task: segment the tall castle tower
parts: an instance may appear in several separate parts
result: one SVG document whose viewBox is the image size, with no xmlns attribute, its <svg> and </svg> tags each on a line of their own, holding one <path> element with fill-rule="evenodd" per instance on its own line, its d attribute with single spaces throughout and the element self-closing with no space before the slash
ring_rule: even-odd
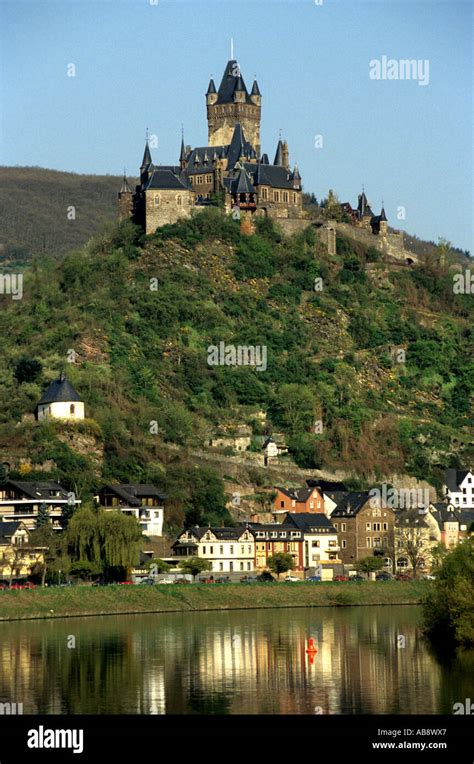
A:
<svg viewBox="0 0 474 764">
<path fill-rule="evenodd" d="M 240 123 L 247 139 L 254 147 L 259 158 L 260 154 L 261 95 L 256 79 L 249 94 L 236 60 L 232 59 L 228 61 L 221 83 L 217 92 L 213 78 L 210 81 L 206 95 L 208 130 L 208 146 L 218 146 L 227 145 L 231 142 L 236 124 Z"/>
</svg>

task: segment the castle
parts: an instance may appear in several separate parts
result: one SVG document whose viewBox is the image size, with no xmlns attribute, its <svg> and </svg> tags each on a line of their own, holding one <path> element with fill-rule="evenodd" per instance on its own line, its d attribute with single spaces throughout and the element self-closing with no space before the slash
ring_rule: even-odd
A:
<svg viewBox="0 0 474 764">
<path fill-rule="evenodd" d="M 206 95 L 208 130 L 207 146 L 192 148 L 186 145 L 182 136 L 179 165 L 153 165 L 148 138 L 140 170 L 140 181 L 133 192 L 125 175 L 118 195 L 119 219 L 130 219 L 142 226 L 148 235 L 159 227 L 191 216 L 192 211 L 202 209 L 210 205 L 219 205 L 236 218 L 255 215 L 286 219 L 302 217 L 302 184 L 297 165 L 290 169 L 288 143 L 279 139 L 272 165 L 266 153 L 261 154 L 260 133 L 262 98 L 256 79 L 249 94 L 236 59 L 230 59 L 227 64 L 218 90 L 211 77 Z"/>
</svg>

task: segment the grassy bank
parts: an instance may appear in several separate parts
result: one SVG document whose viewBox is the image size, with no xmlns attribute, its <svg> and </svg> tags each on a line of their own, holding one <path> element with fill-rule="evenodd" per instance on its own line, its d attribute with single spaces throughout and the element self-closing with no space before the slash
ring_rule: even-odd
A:
<svg viewBox="0 0 474 764">
<path fill-rule="evenodd" d="M 183 585 L 84 587 L 7 591 L 0 591 L 0 620 L 6 620 L 131 613 L 160 612 L 172 612 L 259 608 L 381 605 L 421 603 L 428 591 L 432 582 L 419 581 L 415 582 L 366 582 L 358 583 L 336 582 L 319 584 L 307 583 Z"/>
</svg>

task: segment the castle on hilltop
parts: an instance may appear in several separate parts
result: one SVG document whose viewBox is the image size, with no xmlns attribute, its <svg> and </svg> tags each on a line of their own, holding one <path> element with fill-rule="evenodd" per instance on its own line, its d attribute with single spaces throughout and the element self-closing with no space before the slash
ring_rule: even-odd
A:
<svg viewBox="0 0 474 764">
<path fill-rule="evenodd" d="M 206 95 L 208 130 L 207 146 L 193 148 L 186 146 L 182 137 L 178 165 L 155 165 L 152 160 L 148 137 L 140 170 L 140 181 L 133 192 L 125 175 L 118 196 L 119 220 L 129 219 L 142 226 L 147 234 L 153 233 L 158 227 L 189 217 L 192 211 L 216 204 L 237 217 L 257 215 L 285 219 L 302 217 L 302 184 L 297 165 L 290 169 L 288 143 L 280 138 L 272 165 L 266 153 L 261 154 L 260 129 L 262 97 L 256 79 L 249 94 L 236 59 L 230 59 L 227 64 L 218 90 L 211 77 Z"/>
</svg>

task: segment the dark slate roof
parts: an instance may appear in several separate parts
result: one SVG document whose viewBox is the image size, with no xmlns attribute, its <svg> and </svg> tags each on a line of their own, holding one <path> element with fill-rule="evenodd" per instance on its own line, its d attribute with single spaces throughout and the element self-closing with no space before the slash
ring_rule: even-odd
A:
<svg viewBox="0 0 474 764">
<path fill-rule="evenodd" d="M 284 167 L 259 163 L 244 163 L 245 168 L 252 173 L 254 177 L 253 182 L 254 185 L 267 185 L 271 187 L 278 188 L 289 189 L 294 190 L 292 178 L 291 174 Z"/>
<path fill-rule="evenodd" d="M 474 523 L 474 508 L 463 509 L 464 508 L 460 510 L 457 510 L 457 514 L 459 519 L 460 524 L 465 524 L 469 527 L 471 523 Z"/>
<path fill-rule="evenodd" d="M 59 402 L 82 401 L 82 399 L 67 379 L 63 373 L 61 373 L 60 378 L 52 382 L 46 389 L 37 405 L 37 406 L 48 403 Z"/>
<path fill-rule="evenodd" d="M 469 472 L 469 470 L 459 470 L 450 468 L 446 470 L 445 478 L 445 482 L 447 487 L 450 491 L 457 492 L 459 491 L 459 487 L 462 482 L 466 476 Z"/>
<path fill-rule="evenodd" d="M 269 165 L 269 158 L 267 153 L 263 153 L 261 157 L 260 161 L 262 164 Z"/>
<path fill-rule="evenodd" d="M 20 521 L 12 521 L 8 522 L 0 522 L 0 546 L 9 545 L 11 538 L 18 529 L 21 524 Z"/>
<path fill-rule="evenodd" d="M 210 530 L 215 535 L 218 540 L 238 540 L 247 529 L 247 526 L 241 525 L 234 527 L 216 527 L 204 526 L 200 527 L 194 526 L 186 529 L 186 531 L 190 532 L 200 540 Z M 180 542 L 178 539 L 174 544 L 181 544 L 187 542 Z M 179 535 L 181 536 L 185 531 L 184 531 Z"/>
<path fill-rule="evenodd" d="M 358 513 L 370 498 L 369 491 L 360 491 L 358 492 L 350 492 L 345 495 L 335 508 L 331 515 L 331 519 L 339 517 L 352 516 Z"/>
<path fill-rule="evenodd" d="M 141 502 L 140 499 L 144 497 L 155 497 L 158 499 L 163 500 L 166 498 L 166 494 L 153 485 L 147 484 L 106 484 L 104 488 L 116 494 L 118 497 L 127 502 L 132 506 L 140 506 Z"/>
<path fill-rule="evenodd" d="M 184 161 L 186 158 L 186 151 L 184 142 L 184 138 L 183 137 L 181 142 L 180 157 L 180 161 Z"/>
<path fill-rule="evenodd" d="M 256 532 L 259 531 L 264 532 L 267 534 L 275 532 L 279 534 L 284 533 L 288 534 L 290 532 L 299 532 L 300 536 L 302 535 L 302 531 L 293 524 L 281 523 L 272 523 L 274 524 L 266 523 L 248 523 L 249 530 Z"/>
<path fill-rule="evenodd" d="M 188 175 L 201 174 L 208 172 L 212 173 L 214 169 L 214 153 L 219 158 L 227 156 L 229 146 L 225 145 L 210 147 L 206 146 L 193 148 L 187 158 L 188 165 L 187 170 Z M 204 163 L 204 157 L 207 153 L 208 162 Z"/>
<path fill-rule="evenodd" d="M 67 499 L 68 493 L 57 481 L 25 481 L 7 480 L 3 487 L 5 488 L 12 487 L 21 494 L 24 494 L 26 498 L 37 499 L 51 500 L 52 498 Z M 55 493 L 59 492 L 59 496 L 52 496 L 51 492 Z"/>
<path fill-rule="evenodd" d="M 132 193 L 132 190 L 128 182 L 126 175 L 124 174 L 121 187 L 119 193 Z"/>
<path fill-rule="evenodd" d="M 148 167 L 152 162 L 152 160 L 148 142 L 148 140 L 147 140 L 144 152 L 143 161 L 142 159 L 141 169 L 144 168 Z"/>
<path fill-rule="evenodd" d="M 310 487 L 316 487 L 320 488 L 324 492 L 347 492 L 347 488 L 345 484 L 339 481 L 331 481 L 323 480 L 315 478 L 306 480 L 307 485 Z"/>
<path fill-rule="evenodd" d="M 239 68 L 239 66 L 236 60 L 229 60 L 226 66 L 218 91 L 217 104 L 233 103 L 233 95 L 239 81 L 239 89 L 243 90 L 246 95 L 245 99 L 247 103 L 252 103 Z"/>
<path fill-rule="evenodd" d="M 238 174 L 237 178 L 233 179 L 231 186 L 231 193 L 255 193 L 255 190 L 247 173 L 244 169 L 241 169 Z"/>
<path fill-rule="evenodd" d="M 357 209 L 360 216 L 361 217 L 369 215 L 372 217 L 374 217 L 373 211 L 371 209 L 364 191 L 358 198 L 358 204 Z"/>
<path fill-rule="evenodd" d="M 283 145 L 281 139 L 278 142 L 275 156 L 273 164 L 277 166 L 283 166 Z"/>
<path fill-rule="evenodd" d="M 317 532 L 321 530 L 329 532 L 330 531 L 336 533 L 336 531 L 330 520 L 322 513 L 287 513 L 285 522 L 295 525 L 298 528 L 305 532 Z"/>
<path fill-rule="evenodd" d="M 380 221 L 387 221 L 386 215 L 383 205 L 382 207 L 380 217 Z"/>
<path fill-rule="evenodd" d="M 211 94 L 215 94 L 217 92 L 213 78 L 211 78 L 209 84 L 206 94 L 207 95 Z"/>
<path fill-rule="evenodd" d="M 260 96 L 261 95 L 257 81 L 255 79 L 252 86 L 251 95 L 256 95 Z"/>
<path fill-rule="evenodd" d="M 191 186 L 188 181 L 186 173 L 182 172 L 177 168 L 178 173 L 174 172 L 174 168 L 156 167 L 153 172 L 149 181 L 146 186 L 146 190 L 153 189 L 174 190 L 190 190 Z"/>
<path fill-rule="evenodd" d="M 407 527 L 414 528 L 419 527 L 426 528 L 430 527 L 425 518 L 425 513 L 421 512 L 416 508 L 406 509 L 408 510 L 397 511 L 395 518 L 395 525 L 400 528 Z"/>
<path fill-rule="evenodd" d="M 232 139 L 228 149 L 227 156 L 228 162 L 227 167 L 227 171 L 231 171 L 242 156 L 250 158 L 255 151 L 250 143 L 245 138 L 241 123 L 236 123 Z"/>
</svg>

